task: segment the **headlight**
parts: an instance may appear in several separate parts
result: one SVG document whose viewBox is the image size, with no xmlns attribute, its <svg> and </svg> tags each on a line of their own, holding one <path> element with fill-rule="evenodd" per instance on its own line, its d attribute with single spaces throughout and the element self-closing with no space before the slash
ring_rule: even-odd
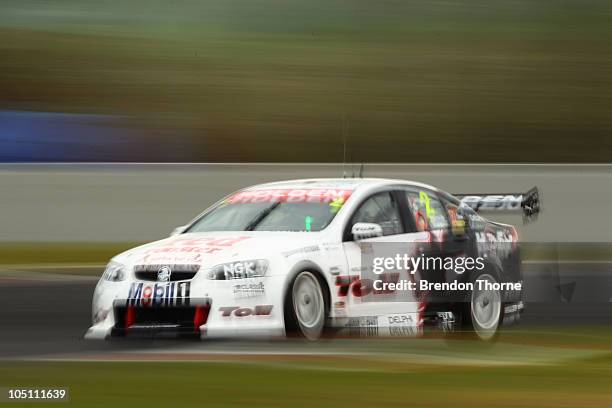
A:
<svg viewBox="0 0 612 408">
<path fill-rule="evenodd" d="M 107 265 L 103 275 L 103 279 L 107 281 L 118 282 L 116 281 L 121 281 L 125 279 L 124 265 L 113 261 L 111 261 Z"/>
<path fill-rule="evenodd" d="M 260 260 L 253 260 L 233 262 L 217 265 L 210 269 L 207 274 L 207 278 L 213 280 L 221 280 L 240 279 L 265 276 L 265 274 L 268 268 L 268 260 L 258 259 Z"/>
</svg>

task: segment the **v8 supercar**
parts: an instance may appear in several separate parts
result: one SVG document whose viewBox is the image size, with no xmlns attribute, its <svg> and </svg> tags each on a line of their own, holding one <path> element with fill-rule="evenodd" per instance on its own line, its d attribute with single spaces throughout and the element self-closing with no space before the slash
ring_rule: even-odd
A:
<svg viewBox="0 0 612 408">
<path fill-rule="evenodd" d="M 263 184 L 238 191 L 217 202 L 187 225 L 177 228 L 171 237 L 132 249 L 116 256 L 110 261 L 96 287 L 92 304 L 93 324 L 86 333 L 86 338 L 163 334 L 194 336 L 200 338 L 270 336 L 299 336 L 311 340 L 319 339 L 325 332 L 361 336 L 417 336 L 430 329 L 465 330 L 481 340 L 493 340 L 502 324 L 518 320 L 523 308 L 521 284 L 522 280 L 516 230 L 511 226 L 489 221 L 477 213 L 481 210 L 519 210 L 529 217 L 536 215 L 540 208 L 536 189 L 525 195 L 465 196 L 462 200 L 428 185 L 400 180 L 372 179 L 310 179 Z M 403 256 L 397 252 L 391 261 L 435 257 L 451 261 L 449 265 L 439 263 L 429 268 L 400 265 L 383 273 L 375 270 L 372 255 L 377 251 L 388 252 L 397 248 L 404 250 Z M 472 257 L 478 261 L 471 270 L 457 270 L 458 261 Z M 465 290 L 445 290 L 443 283 L 452 283 Z M 425 289 L 418 284 L 424 281 L 430 285 Z M 510 282 L 514 287 L 499 285 Z"/>
</svg>

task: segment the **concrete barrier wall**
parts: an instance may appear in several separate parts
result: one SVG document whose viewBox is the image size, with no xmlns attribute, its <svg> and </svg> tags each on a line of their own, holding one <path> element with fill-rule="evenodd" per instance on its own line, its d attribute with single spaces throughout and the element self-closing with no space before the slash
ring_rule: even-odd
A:
<svg viewBox="0 0 612 408">
<path fill-rule="evenodd" d="M 241 187 L 263 182 L 308 177 L 341 177 L 344 167 L 339 164 L 38 164 L 0 164 L 0 241 L 144 241 L 162 238 L 174 227 L 188 221 L 217 199 Z M 612 199 L 612 165 L 434 165 L 373 164 L 364 166 L 364 176 L 408 179 L 428 183 L 451 192 L 488 193 L 525 191 L 536 184 L 542 192 L 543 211 L 536 223 L 523 225 L 520 215 L 496 215 L 489 218 L 518 225 L 522 241 L 547 242 L 612 242 L 612 218 L 610 214 Z M 348 176 L 360 169 L 358 165 L 345 167 Z"/>
</svg>

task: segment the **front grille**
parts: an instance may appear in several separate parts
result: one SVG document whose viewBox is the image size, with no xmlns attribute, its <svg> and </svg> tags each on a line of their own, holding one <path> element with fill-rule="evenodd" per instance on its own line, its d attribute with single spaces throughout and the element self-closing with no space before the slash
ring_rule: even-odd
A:
<svg viewBox="0 0 612 408">
<path fill-rule="evenodd" d="M 201 305 L 177 307 L 150 307 L 118 306 L 114 307 L 115 325 L 112 332 L 113 336 L 123 336 L 129 333 L 136 334 L 158 334 L 166 332 L 178 334 L 199 335 L 199 327 L 207 322 L 211 304 L 207 301 Z"/>
<path fill-rule="evenodd" d="M 192 279 L 197 273 L 201 265 L 193 264 L 189 264 L 187 265 L 136 265 L 134 268 L 135 277 L 140 280 L 151 281 L 179 281 Z M 161 272 L 166 272 L 170 270 L 169 279 L 165 278 L 160 278 L 160 274 L 165 275 Z"/>
<path fill-rule="evenodd" d="M 141 307 L 137 308 L 133 307 L 133 321 L 128 325 L 168 325 L 175 324 L 181 326 L 193 326 L 193 321 L 196 307 L 177 307 L 167 308 Z M 126 315 L 127 307 L 118 307 L 115 309 L 117 326 L 121 326 L 125 327 L 126 323 L 125 319 Z"/>
</svg>

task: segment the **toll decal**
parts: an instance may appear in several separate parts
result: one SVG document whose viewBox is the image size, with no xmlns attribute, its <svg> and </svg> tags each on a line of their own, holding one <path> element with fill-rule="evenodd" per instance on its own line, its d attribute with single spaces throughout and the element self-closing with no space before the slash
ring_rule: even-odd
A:
<svg viewBox="0 0 612 408">
<path fill-rule="evenodd" d="M 273 308 L 273 305 L 258 305 L 253 308 L 248 307 L 232 306 L 220 307 L 219 311 L 223 317 L 228 317 L 232 316 L 236 317 L 259 316 L 269 316 Z"/>
</svg>

